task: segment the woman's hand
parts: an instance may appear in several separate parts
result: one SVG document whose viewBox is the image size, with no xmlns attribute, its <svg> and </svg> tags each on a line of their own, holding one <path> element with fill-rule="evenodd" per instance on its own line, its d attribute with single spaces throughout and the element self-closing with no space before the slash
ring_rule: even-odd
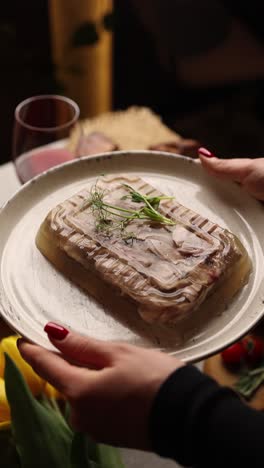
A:
<svg viewBox="0 0 264 468">
<path fill-rule="evenodd" d="M 179 360 L 161 352 L 137 347 L 122 343 L 106 342 L 98 340 L 85 338 L 50 322 L 45 328 L 51 342 L 62 354 L 57 354 L 23 340 L 19 340 L 18 346 L 22 356 L 40 376 L 47 380 L 68 398 L 71 408 L 71 423 L 76 430 L 89 433 L 96 441 L 119 446 L 142 449 L 151 450 L 148 427 L 149 417 L 153 401 L 161 385 L 172 372 L 183 365 Z"/>
<path fill-rule="evenodd" d="M 252 159 L 220 159 L 215 156 L 209 151 L 204 148 L 200 148 L 199 151 L 200 160 L 205 170 L 210 174 L 214 176 L 238 182 L 247 190 L 250 195 L 259 200 L 264 201 L 264 158 Z"/>
</svg>

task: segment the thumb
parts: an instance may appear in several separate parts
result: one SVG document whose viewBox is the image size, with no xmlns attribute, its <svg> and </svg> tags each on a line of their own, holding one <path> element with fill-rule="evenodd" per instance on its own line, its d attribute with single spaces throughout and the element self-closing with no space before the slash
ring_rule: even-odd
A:
<svg viewBox="0 0 264 468">
<path fill-rule="evenodd" d="M 232 159 L 220 159 L 213 155 L 211 156 L 207 156 L 202 152 L 203 148 L 199 148 L 199 154 L 200 160 L 204 169 L 210 174 L 214 176 L 233 181 L 243 183 L 246 177 L 250 174 L 251 168 L 251 159 L 238 158 Z"/>
<path fill-rule="evenodd" d="M 62 353 L 65 358 L 77 364 L 78 363 L 91 368 L 101 369 L 110 365 L 113 362 L 114 344 L 92 338 L 88 338 L 69 330 L 60 325 L 50 322 L 46 324 L 44 329 L 53 345 Z"/>
</svg>

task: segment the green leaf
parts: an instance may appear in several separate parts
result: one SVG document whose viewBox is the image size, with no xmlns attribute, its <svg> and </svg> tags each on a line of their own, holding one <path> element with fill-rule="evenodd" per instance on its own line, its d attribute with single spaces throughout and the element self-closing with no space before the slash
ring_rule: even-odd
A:
<svg viewBox="0 0 264 468">
<path fill-rule="evenodd" d="M 102 444 L 97 444 L 96 447 L 96 461 L 100 467 L 101 468 L 125 468 L 125 465 L 123 463 L 119 449 L 114 447 Z"/>
<path fill-rule="evenodd" d="M 44 406 L 33 397 L 20 372 L 10 357 L 5 353 L 6 366 L 5 364 L 5 378 L 6 392 L 11 410 L 11 414 L 12 426 L 16 445 L 20 458 L 22 468 L 60 468 L 71 468 L 70 459 L 71 444 L 73 436 L 72 432 L 61 416 L 58 416 L 57 412 Z"/>
<path fill-rule="evenodd" d="M 89 455 L 89 459 L 93 461 L 95 463 L 97 463 L 97 444 L 92 438 L 87 435 L 85 437 L 86 450 L 87 449 Z"/>
<path fill-rule="evenodd" d="M 95 468 L 95 463 L 92 462 L 89 458 L 88 446 L 87 442 L 86 437 L 84 434 L 80 433 L 75 433 L 73 438 L 71 450 L 71 467 L 74 468 Z"/>
<path fill-rule="evenodd" d="M 65 401 L 64 413 L 63 415 L 66 422 L 69 423 L 70 419 L 70 406 L 68 401 Z"/>
<path fill-rule="evenodd" d="M 96 28 L 96 24 L 95 24 L 91 22 L 86 22 L 79 26 L 79 27 L 74 33 L 72 39 L 72 46 L 75 47 L 80 47 L 84 46 L 93 45 L 99 40 L 99 36 Z"/>
<path fill-rule="evenodd" d="M 119 449 L 109 446 L 95 443 L 92 439 L 84 434 L 76 433 L 73 438 L 71 458 L 72 462 L 72 468 L 125 468 L 121 458 Z"/>
<path fill-rule="evenodd" d="M 147 199 L 151 206 L 156 210 L 159 208 L 161 198 L 159 197 L 148 197 Z"/>
<path fill-rule="evenodd" d="M 1 467 L 19 468 L 21 467 L 18 454 L 16 449 L 12 435 L 12 433 L 10 429 L 6 430 L 1 430 L 0 433 L 0 443 L 1 463 Z"/>
<path fill-rule="evenodd" d="M 257 369 L 253 372 L 248 372 L 244 374 L 241 375 L 239 379 L 234 386 L 234 389 L 247 399 L 250 399 L 254 393 L 258 388 L 264 381 L 264 375 L 263 368 L 259 368 L 261 369 Z"/>
</svg>

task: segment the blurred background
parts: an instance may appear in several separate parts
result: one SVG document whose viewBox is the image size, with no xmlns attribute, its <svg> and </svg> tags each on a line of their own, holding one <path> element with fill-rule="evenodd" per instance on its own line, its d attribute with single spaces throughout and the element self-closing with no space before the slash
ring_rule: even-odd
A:
<svg viewBox="0 0 264 468">
<path fill-rule="evenodd" d="M 79 104 L 82 118 L 95 116 L 111 110 L 124 109 L 132 105 L 147 106 L 162 116 L 165 123 L 186 138 L 195 138 L 223 157 L 238 156 L 264 157 L 264 33 L 262 25 L 262 2 L 252 0 L 244 7 L 243 2 L 219 0 L 57 0 L 28 0 L 24 3 L 18 0 L 1 5 L 0 28 L 0 57 L 1 69 L 0 82 L 1 104 L 0 163 L 11 159 L 12 132 L 14 109 L 21 100 L 33 95 L 55 93 L 71 97 Z"/>
</svg>

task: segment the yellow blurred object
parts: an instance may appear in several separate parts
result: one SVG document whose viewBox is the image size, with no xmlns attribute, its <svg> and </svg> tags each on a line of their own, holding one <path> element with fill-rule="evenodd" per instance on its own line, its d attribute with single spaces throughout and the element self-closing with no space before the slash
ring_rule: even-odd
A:
<svg viewBox="0 0 264 468">
<path fill-rule="evenodd" d="M 49 9 L 52 51 L 53 61 L 55 65 L 57 81 L 62 84 L 62 92 L 76 101 L 81 109 L 81 117 L 87 117 L 94 116 L 110 110 L 112 103 L 112 16 L 113 0 L 72 0 L 65 2 L 65 0 L 49 0 Z"/>
<path fill-rule="evenodd" d="M 24 361 L 19 352 L 16 344 L 18 336 L 13 335 L 2 339 L 0 343 L 0 431 L 10 427 L 10 410 L 5 391 L 4 372 L 5 360 L 4 353 L 7 353 L 12 359 L 19 369 L 32 392 L 33 395 L 37 396 L 43 393 L 49 398 L 62 399 L 65 397 L 53 387 L 38 376 L 31 367 Z"/>
<path fill-rule="evenodd" d="M 31 366 L 27 364 L 21 356 L 17 348 L 16 344 L 18 337 L 16 336 L 10 336 L 1 340 L 0 347 L 0 352 L 9 354 L 9 355 L 13 360 L 21 372 L 24 378 L 31 390 L 33 394 L 37 396 L 42 393 L 45 384 L 44 380 L 37 376 L 37 375 L 33 370 Z"/>
<path fill-rule="evenodd" d="M 46 384 L 45 382 L 44 391 L 45 395 L 49 398 L 53 398 L 57 400 L 62 399 L 64 399 L 64 396 L 55 388 L 50 384 L 47 382 Z"/>
<path fill-rule="evenodd" d="M 1 347 L 1 343 L 0 346 L 0 376 L 3 376 L 4 372 L 5 361 L 3 351 L 2 353 Z"/>
</svg>

